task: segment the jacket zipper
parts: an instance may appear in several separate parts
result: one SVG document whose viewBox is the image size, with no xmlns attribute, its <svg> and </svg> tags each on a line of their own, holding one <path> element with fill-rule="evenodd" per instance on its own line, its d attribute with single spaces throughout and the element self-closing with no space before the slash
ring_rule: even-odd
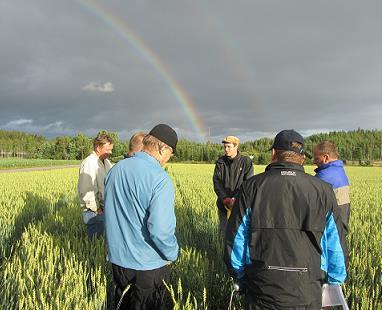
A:
<svg viewBox="0 0 382 310">
<path fill-rule="evenodd" d="M 275 266 L 267 266 L 267 269 L 270 270 L 286 271 L 289 272 L 301 272 L 303 273 L 308 272 L 308 268 L 304 267 L 301 268 L 297 267 L 293 267 Z"/>
</svg>

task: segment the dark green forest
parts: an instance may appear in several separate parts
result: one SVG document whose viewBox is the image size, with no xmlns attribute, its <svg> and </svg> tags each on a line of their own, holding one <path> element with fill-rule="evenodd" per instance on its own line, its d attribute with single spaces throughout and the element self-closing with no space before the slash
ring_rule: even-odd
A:
<svg viewBox="0 0 382 310">
<path fill-rule="evenodd" d="M 8 157 L 73 160 L 74 159 L 80 160 L 86 157 L 92 151 L 92 138 L 80 133 L 73 137 L 67 136 L 60 136 L 53 139 L 48 139 L 43 136 L 16 131 L 12 131 L 0 130 L 0 158 Z M 382 159 L 382 130 L 368 130 L 358 129 L 353 131 L 337 131 L 312 135 L 306 138 L 306 149 L 311 152 L 315 144 L 324 140 L 329 140 L 337 144 L 341 159 L 347 162 L 356 163 L 364 165 L 369 165 Z M 198 143 L 187 140 L 180 140 L 178 144 L 177 151 L 171 161 L 180 162 L 214 162 L 217 158 L 223 154 L 222 144 L 209 142 L 203 143 Z M 272 142 L 272 138 L 262 138 L 253 141 L 249 141 L 241 144 L 239 148 L 241 154 L 251 156 L 255 164 L 267 164 L 270 160 L 270 152 L 268 151 Z M 112 136 L 114 143 L 113 157 L 116 161 L 124 155 L 127 150 L 127 142 L 120 139 L 117 132 L 107 132 Z"/>
</svg>

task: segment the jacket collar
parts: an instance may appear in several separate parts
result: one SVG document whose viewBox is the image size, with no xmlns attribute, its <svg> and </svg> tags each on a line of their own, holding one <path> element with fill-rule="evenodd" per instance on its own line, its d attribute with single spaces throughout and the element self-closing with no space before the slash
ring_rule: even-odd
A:
<svg viewBox="0 0 382 310">
<path fill-rule="evenodd" d="M 330 162 L 329 163 L 320 165 L 319 167 L 314 170 L 316 173 L 329 167 L 343 167 L 343 163 L 342 160 L 338 159 L 339 160 L 335 160 Z"/>
<path fill-rule="evenodd" d="M 142 151 L 140 152 L 135 153 L 133 157 L 137 157 L 145 160 L 160 166 L 160 164 L 157 159 L 145 152 Z"/>
<path fill-rule="evenodd" d="M 225 155 L 218 159 L 220 160 L 217 161 L 222 162 L 226 162 L 230 163 L 234 161 L 235 161 L 241 157 L 240 153 L 238 152 L 240 151 L 238 151 L 236 156 L 232 159 L 230 158 Z"/>
<path fill-rule="evenodd" d="M 105 165 L 105 163 L 108 159 L 101 160 L 95 151 L 91 151 L 93 152 L 91 153 L 97 160 L 97 161 L 103 165 Z"/>
<path fill-rule="evenodd" d="M 297 170 L 303 172 L 305 172 L 303 166 L 295 163 L 287 162 L 276 162 L 268 165 L 265 169 L 265 171 L 268 171 L 272 169 L 286 169 Z"/>
</svg>

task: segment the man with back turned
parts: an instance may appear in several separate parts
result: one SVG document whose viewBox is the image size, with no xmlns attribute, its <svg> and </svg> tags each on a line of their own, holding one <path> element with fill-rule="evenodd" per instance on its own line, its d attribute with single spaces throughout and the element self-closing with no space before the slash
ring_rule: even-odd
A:
<svg viewBox="0 0 382 310">
<path fill-rule="evenodd" d="M 244 182 L 228 223 L 226 235 L 224 259 L 230 273 L 244 288 L 246 309 L 321 309 L 322 287 L 323 283 L 342 284 L 346 277 L 345 259 L 341 237 L 343 230 L 339 230 L 336 199 L 330 185 L 304 172 L 303 163 L 307 154 L 304 149 L 304 138 L 294 130 L 284 130 L 276 135 L 272 148 L 272 162 L 266 168 L 264 173 L 259 174 Z"/>
<path fill-rule="evenodd" d="M 106 177 L 105 184 L 105 226 L 109 260 L 112 264 L 113 278 L 116 286 L 115 295 L 115 305 L 121 304 L 119 309 L 164 309 L 163 301 L 165 290 L 163 282 L 169 279 L 169 264 L 177 259 L 179 249 L 175 233 L 176 220 L 174 210 L 174 202 L 175 194 L 173 185 L 169 176 L 163 168 L 175 151 L 178 139 L 175 131 L 166 124 L 158 124 L 143 138 L 143 150 L 127 160 L 122 160 L 116 164 Z M 125 297 L 122 293 L 130 286 Z"/>
</svg>

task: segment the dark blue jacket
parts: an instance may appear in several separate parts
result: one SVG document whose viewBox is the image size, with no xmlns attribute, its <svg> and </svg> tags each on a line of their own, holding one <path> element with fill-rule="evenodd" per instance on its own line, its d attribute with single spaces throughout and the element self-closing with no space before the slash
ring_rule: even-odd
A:
<svg viewBox="0 0 382 310">
<path fill-rule="evenodd" d="M 322 180 L 331 185 L 334 191 L 337 201 L 338 207 L 334 210 L 334 214 L 340 224 L 338 228 L 343 230 L 341 244 L 342 244 L 346 260 L 345 260 L 347 268 L 349 264 L 349 254 L 346 237 L 348 233 L 349 228 L 350 210 L 350 188 L 348 178 L 345 172 L 342 160 L 337 160 L 324 164 L 315 169 L 316 177 Z"/>
<path fill-rule="evenodd" d="M 340 218 L 343 223 L 346 234 L 348 230 L 349 219 L 350 215 L 350 188 L 348 178 L 345 172 L 342 160 L 336 160 L 329 163 L 322 165 L 315 170 L 316 174 L 316 177 L 330 184 L 334 191 L 339 209 L 338 213 Z"/>
<path fill-rule="evenodd" d="M 316 178 L 317 177 L 326 182 L 330 184 L 334 190 L 335 189 L 340 188 L 345 186 L 349 186 L 349 182 L 346 174 L 344 168 L 342 160 L 336 160 L 326 164 L 324 164 L 319 167 L 315 169 L 316 174 Z"/>
</svg>

